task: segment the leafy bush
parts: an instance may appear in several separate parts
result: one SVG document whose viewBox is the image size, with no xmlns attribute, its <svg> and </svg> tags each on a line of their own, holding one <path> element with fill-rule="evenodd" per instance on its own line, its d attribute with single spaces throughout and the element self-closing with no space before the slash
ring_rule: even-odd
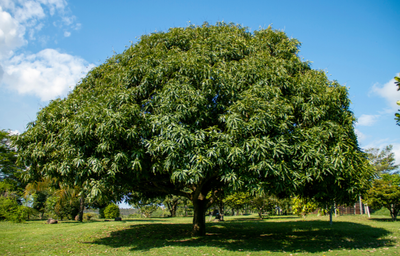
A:
<svg viewBox="0 0 400 256">
<path fill-rule="evenodd" d="M 65 218 L 71 220 L 75 218 L 75 216 L 79 214 L 79 199 L 77 198 L 71 201 L 67 200 L 61 200 L 61 198 L 56 196 L 52 196 L 48 197 L 45 203 L 45 210 L 48 216 L 52 218 L 56 218 L 62 220 Z"/>
<path fill-rule="evenodd" d="M 115 218 L 120 216 L 120 212 L 119 207 L 115 204 L 109 204 L 104 210 L 104 214 L 105 218 Z"/>
<path fill-rule="evenodd" d="M 5 220 L 19 223 L 24 221 L 26 218 L 28 214 L 29 207 L 19 205 L 17 201 L 14 198 L 10 197 L 0 197 L 0 219 L 5 219 Z"/>
<path fill-rule="evenodd" d="M 317 204 L 312 200 L 301 199 L 296 197 L 294 197 L 292 203 L 293 201 L 293 214 L 298 214 L 296 215 L 301 216 L 304 218 L 310 213 L 316 210 L 317 208 Z"/>
<path fill-rule="evenodd" d="M 89 213 L 84 213 L 83 218 L 85 220 L 89 221 L 93 218 L 96 218 L 97 215 L 95 213 L 87 212 Z"/>
</svg>

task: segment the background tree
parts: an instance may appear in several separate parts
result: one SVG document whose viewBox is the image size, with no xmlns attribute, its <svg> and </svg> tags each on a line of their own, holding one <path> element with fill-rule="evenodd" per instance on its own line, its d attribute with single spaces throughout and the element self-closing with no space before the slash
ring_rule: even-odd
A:
<svg viewBox="0 0 400 256">
<path fill-rule="evenodd" d="M 260 219 L 263 219 L 263 215 L 266 211 L 267 212 L 273 213 L 274 210 L 277 206 L 278 200 L 274 197 L 263 194 L 261 195 L 256 195 L 252 197 L 249 201 L 250 206 L 257 211 L 258 214 Z"/>
<path fill-rule="evenodd" d="M 383 207 L 387 208 L 390 212 L 391 217 L 393 221 L 395 221 L 400 210 L 400 174 L 383 174 L 381 178 L 375 180 L 372 187 L 368 192 L 367 199 L 368 205 L 375 208 L 379 208 Z"/>
<path fill-rule="evenodd" d="M 148 218 L 150 218 L 152 213 L 156 211 L 161 205 L 161 200 L 157 199 L 143 199 L 143 198 L 131 204 L 136 208 L 139 209 L 139 210 L 143 217 Z"/>
<path fill-rule="evenodd" d="M 232 209 L 232 215 L 238 215 L 240 210 L 246 207 L 246 206 L 249 202 L 250 198 L 250 194 L 246 192 L 237 192 L 226 196 L 224 199 L 224 203 Z M 236 209 L 236 214 L 235 212 Z"/>
<path fill-rule="evenodd" d="M 361 179 L 366 176 L 365 157 L 359 149 L 353 125 L 355 119 L 351 110 L 346 87 L 327 79 L 325 72 L 311 69 L 309 62 L 303 62 L 298 55 L 300 44 L 298 40 L 288 38 L 284 32 L 269 28 L 251 32 L 239 25 L 218 23 L 214 27 L 206 23 L 201 26 L 190 26 L 186 28 L 173 28 L 168 31 L 142 36 L 139 42 L 90 71 L 66 98 L 54 100 L 39 112 L 37 118 L 17 140 L 20 163 L 30 167 L 26 175 L 33 178 L 42 174 L 62 180 L 68 184 L 82 188 L 82 195 L 90 199 L 109 194 L 120 200 L 129 191 L 140 193 L 143 198 L 156 198 L 171 194 L 186 197 L 191 200 L 194 208 L 193 235 L 205 235 L 205 212 L 216 197 L 207 197 L 209 192 L 227 188 L 234 190 L 242 189 L 259 192 L 263 190 L 281 196 L 293 193 L 314 197 L 316 192 L 310 188 L 328 188 L 327 192 L 339 202 L 352 199 L 359 189 Z M 317 200 L 326 200 L 321 195 Z"/>
<path fill-rule="evenodd" d="M 0 180 L 8 179 L 9 180 L 18 180 L 18 178 L 16 177 L 19 170 L 16 165 L 17 157 L 15 150 L 12 148 L 11 144 L 11 140 L 12 134 L 11 136 L 10 132 L 4 130 L 0 130 Z"/>
<path fill-rule="evenodd" d="M 375 173 L 376 177 L 378 177 L 383 174 L 392 173 L 392 172 L 397 170 L 399 166 L 399 165 L 395 164 L 395 155 L 392 151 L 393 147 L 392 145 L 388 145 L 382 149 L 376 148 L 370 148 L 365 151 L 368 155 L 368 159 Z"/>
<path fill-rule="evenodd" d="M 182 203 L 182 197 L 173 195 L 167 195 L 164 199 L 162 203 L 162 204 L 166 206 L 170 212 L 170 216 L 172 217 L 176 217 L 176 216 L 178 205 Z"/>
</svg>

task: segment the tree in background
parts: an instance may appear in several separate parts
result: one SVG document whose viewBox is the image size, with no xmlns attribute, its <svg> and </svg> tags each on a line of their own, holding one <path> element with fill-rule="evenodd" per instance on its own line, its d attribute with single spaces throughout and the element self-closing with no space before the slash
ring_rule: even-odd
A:
<svg viewBox="0 0 400 256">
<path fill-rule="evenodd" d="M 22 205 L 23 201 L 22 193 L 24 184 L 20 177 L 20 170 L 16 164 L 17 156 L 15 151 L 11 144 L 12 136 L 9 131 L 0 130 L 0 219 L 4 219 L 15 222 L 23 222 L 30 211 L 28 207 Z"/>
<path fill-rule="evenodd" d="M 170 212 L 170 216 L 172 217 L 176 217 L 177 209 L 179 204 L 183 203 L 182 197 L 173 195 L 167 195 L 164 199 L 162 203 L 163 204 L 167 207 Z"/>
<path fill-rule="evenodd" d="M 246 207 L 246 206 L 249 202 L 250 194 L 246 192 L 237 192 L 226 196 L 224 199 L 224 203 L 232 209 L 232 215 L 238 215 L 240 210 Z M 236 209 L 236 214 L 235 212 Z"/>
<path fill-rule="evenodd" d="M 19 169 L 16 164 L 17 158 L 16 151 L 12 148 L 11 143 L 11 139 L 13 135 L 10 134 L 10 132 L 4 130 L 0 130 L 0 180 L 4 180 L 6 179 L 8 180 L 19 181 L 18 177 Z"/>
<path fill-rule="evenodd" d="M 368 192 L 367 196 L 367 200 L 368 204 L 372 207 L 379 208 L 384 207 L 389 210 L 392 220 L 395 221 L 400 210 L 400 174 L 383 174 L 380 178 L 375 180 L 372 187 Z"/>
<path fill-rule="evenodd" d="M 263 219 L 263 215 L 265 212 L 269 212 L 273 213 L 274 209 L 276 208 L 278 204 L 278 200 L 272 196 L 268 196 L 268 195 L 263 194 L 261 195 L 257 195 L 252 197 L 249 201 L 250 206 L 256 210 L 258 214 L 260 219 Z"/>
<path fill-rule="evenodd" d="M 55 179 L 46 178 L 36 181 L 32 181 L 25 186 L 24 197 L 27 198 L 32 197 L 32 207 L 40 212 L 42 219 L 44 214 L 63 220 L 63 218 L 71 219 L 75 219 L 75 216 L 79 215 L 81 208 L 80 187 L 71 187 Z"/>
<path fill-rule="evenodd" d="M 282 196 L 294 193 L 320 200 L 341 202 L 353 200 L 369 174 L 364 155 L 359 148 L 353 125 L 355 118 L 351 111 L 347 88 L 327 79 L 325 72 L 313 69 L 298 56 L 300 41 L 290 38 L 283 32 L 269 28 L 251 32 L 239 25 L 218 23 L 214 27 L 206 23 L 201 26 L 191 26 L 143 36 L 138 42 L 89 72 L 66 98 L 52 101 L 38 113 L 37 118 L 17 140 L 20 163 L 29 167 L 25 175 L 31 179 L 41 175 L 54 177 L 72 186 L 81 187 L 81 197 L 92 200 L 103 195 L 110 195 L 119 200 L 131 191 L 145 198 L 159 198 L 169 195 L 184 196 L 191 200 L 194 208 L 193 235 L 205 235 L 205 213 L 216 197 L 207 195 L 221 189 L 246 190 L 255 193 L 265 192 Z M 324 188 L 324 194 L 317 194 Z"/>
<path fill-rule="evenodd" d="M 395 156 L 393 152 L 392 153 L 393 145 L 389 145 L 382 149 L 376 148 L 370 148 L 365 151 L 368 155 L 368 159 L 375 173 L 375 176 L 378 177 L 384 174 L 392 173 L 392 172 L 397 170 L 399 166 L 395 164 Z"/>
<path fill-rule="evenodd" d="M 141 199 L 131 203 L 135 208 L 139 209 L 139 210 L 143 217 L 148 218 L 150 218 L 152 213 L 156 211 L 161 205 L 161 200 L 157 199 L 151 199 L 141 198 Z"/>
</svg>

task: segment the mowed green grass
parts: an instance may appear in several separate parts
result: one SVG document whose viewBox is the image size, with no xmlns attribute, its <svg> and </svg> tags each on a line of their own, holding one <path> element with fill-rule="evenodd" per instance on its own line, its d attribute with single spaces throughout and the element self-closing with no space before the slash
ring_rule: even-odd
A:
<svg viewBox="0 0 400 256">
<path fill-rule="evenodd" d="M 43 221 L 30 221 L 20 224 L 5 222 L 0 222 L 0 255 L 400 255 L 400 222 L 391 222 L 388 217 L 374 216 L 372 220 L 364 216 L 342 216 L 335 218 L 332 226 L 329 225 L 328 216 L 310 216 L 304 220 L 295 216 L 278 216 L 262 220 L 257 219 L 255 214 L 250 216 L 226 217 L 226 221 L 217 223 L 211 222 L 207 224 L 207 235 L 203 237 L 191 237 L 190 232 L 192 218 L 167 218 L 131 219 L 120 222 L 110 221 L 95 221 L 79 223 L 72 221 L 67 221 L 54 225 L 48 225 Z"/>
</svg>

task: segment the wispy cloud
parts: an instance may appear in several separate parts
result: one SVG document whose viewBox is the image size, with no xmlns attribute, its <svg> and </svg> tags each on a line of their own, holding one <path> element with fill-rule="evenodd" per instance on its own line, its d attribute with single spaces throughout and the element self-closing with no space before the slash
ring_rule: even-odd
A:
<svg viewBox="0 0 400 256">
<path fill-rule="evenodd" d="M 360 143 L 364 141 L 366 141 L 364 140 L 368 137 L 366 135 L 361 132 L 357 129 L 355 129 L 355 132 L 357 136 L 358 142 Z"/>
<path fill-rule="evenodd" d="M 400 98 L 400 91 L 397 91 L 397 86 L 395 85 L 395 81 L 396 80 L 392 79 L 381 87 L 379 84 L 375 84 L 372 88 L 371 92 L 376 94 L 386 99 L 387 103 L 392 111 L 396 111 L 399 107 L 396 103 Z"/>
<path fill-rule="evenodd" d="M 378 119 L 381 116 L 377 115 L 366 115 L 364 114 L 359 117 L 357 123 L 355 123 L 359 126 L 371 126 L 376 123 Z"/>
</svg>

